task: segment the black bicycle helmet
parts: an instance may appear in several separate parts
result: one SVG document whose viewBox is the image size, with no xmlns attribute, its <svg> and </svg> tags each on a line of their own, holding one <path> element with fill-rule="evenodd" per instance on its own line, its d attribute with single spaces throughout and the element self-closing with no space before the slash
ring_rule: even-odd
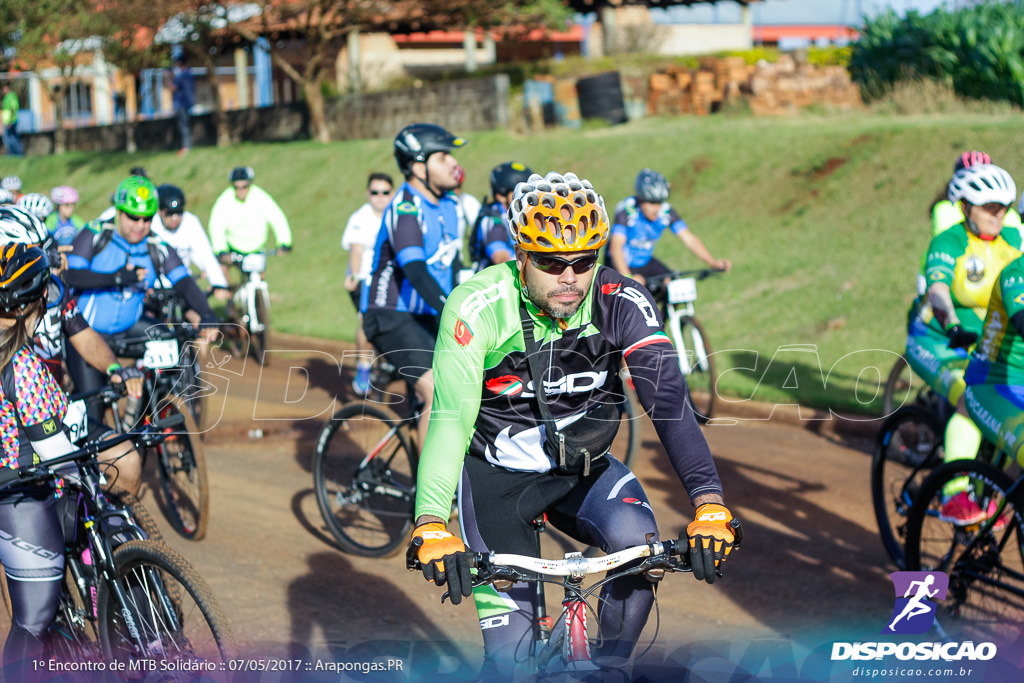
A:
<svg viewBox="0 0 1024 683">
<path fill-rule="evenodd" d="M 396 137 L 393 145 L 395 158 L 401 172 L 407 177 L 411 174 L 412 164 L 416 162 L 425 162 L 430 155 L 437 152 L 449 152 L 453 149 L 462 147 L 467 144 L 466 140 L 456 136 L 440 126 L 434 124 L 418 123 L 407 126 L 400 131 Z"/>
<path fill-rule="evenodd" d="M 169 184 L 164 184 L 157 187 L 159 202 L 159 209 L 174 212 L 180 212 L 184 211 L 186 202 L 184 193 L 179 187 Z"/>
<path fill-rule="evenodd" d="M 229 175 L 229 180 L 231 183 L 238 182 L 252 182 L 255 176 L 254 169 L 250 166 L 241 166 L 233 169 Z"/>
<path fill-rule="evenodd" d="M 507 162 L 495 167 L 490 174 L 490 181 L 492 196 L 500 194 L 503 195 L 513 192 L 517 184 L 521 182 L 526 182 L 533 173 L 527 166 L 518 162 Z"/>
<path fill-rule="evenodd" d="M 38 247 L 17 243 L 0 246 L 0 309 L 8 312 L 19 309 L 45 296 L 50 278 L 50 263 L 44 250 Z"/>
<path fill-rule="evenodd" d="M 670 192 L 670 186 L 666 178 L 661 174 L 645 167 L 638 175 L 635 182 L 635 194 L 637 201 L 644 202 L 664 202 L 668 200 Z"/>
</svg>

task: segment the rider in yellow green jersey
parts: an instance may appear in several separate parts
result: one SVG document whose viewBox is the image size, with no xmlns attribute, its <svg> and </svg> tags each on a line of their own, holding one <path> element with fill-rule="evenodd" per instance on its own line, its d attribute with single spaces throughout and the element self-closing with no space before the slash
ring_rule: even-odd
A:
<svg viewBox="0 0 1024 683">
<path fill-rule="evenodd" d="M 928 299 L 911 325 L 907 354 L 911 366 L 931 387 L 960 408 L 950 419 L 945 432 L 945 461 L 974 457 L 979 443 L 977 429 L 965 415 L 961 396 L 964 389 L 963 372 L 967 364 L 967 350 L 978 340 L 989 305 L 989 299 L 1001 271 L 1007 264 L 1022 255 L 1020 230 L 1005 225 L 1005 217 L 1016 196 L 1016 184 L 1005 170 L 989 163 L 958 170 L 949 184 L 949 199 L 959 202 L 965 217 L 964 222 L 934 237 L 929 248 L 927 262 Z M 965 482 L 955 481 L 945 489 L 946 499 L 940 512 L 943 517 L 956 523 L 967 524 L 976 522 L 981 510 L 970 498 Z"/>
<path fill-rule="evenodd" d="M 1015 199 L 1016 187 L 1008 173 L 995 165 L 981 165 L 959 170 L 950 182 L 949 198 L 960 203 L 965 215 L 965 221 L 933 238 L 929 247 L 926 267 L 927 299 L 909 324 L 906 358 L 913 369 L 932 389 L 955 405 L 962 391 L 962 372 L 967 363 L 967 350 L 980 334 L 990 292 L 1000 270 L 1010 261 L 1021 255 L 1021 235 L 1019 229 L 1003 225 L 1009 204 Z"/>
<path fill-rule="evenodd" d="M 947 196 L 948 190 L 948 185 L 933 203 L 930 210 L 931 218 L 931 239 L 951 228 L 964 222 L 964 214 L 958 202 L 950 201 Z M 991 164 L 991 160 L 988 154 L 978 151 L 967 151 L 957 157 L 953 170 L 954 174 L 961 169 L 983 164 Z M 1003 224 L 1010 227 L 1022 228 L 1020 213 L 1011 207 L 1008 211 Z M 923 295 L 927 287 L 924 273 L 926 268 L 927 252 L 921 256 L 921 268 L 919 278 L 919 295 Z"/>
</svg>

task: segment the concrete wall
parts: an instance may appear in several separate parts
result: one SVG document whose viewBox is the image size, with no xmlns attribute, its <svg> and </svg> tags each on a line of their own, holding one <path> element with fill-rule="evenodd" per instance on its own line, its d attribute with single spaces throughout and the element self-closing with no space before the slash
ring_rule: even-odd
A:
<svg viewBox="0 0 1024 683">
<path fill-rule="evenodd" d="M 724 51 L 750 49 L 753 45 L 750 27 L 743 24 L 709 24 L 705 25 L 693 24 L 666 25 L 657 25 L 656 44 L 651 46 L 652 50 L 664 55 L 701 55 Z"/>
<path fill-rule="evenodd" d="M 509 125 L 509 80 L 504 74 L 492 77 L 432 84 L 412 89 L 382 92 L 342 98 L 328 102 L 326 112 L 332 136 L 334 140 L 391 137 L 406 125 L 420 120 L 437 123 L 457 132 L 492 129 Z M 226 111 L 233 143 L 290 141 L 309 137 L 309 112 L 304 101 L 268 107 Z M 126 123 L 81 127 L 66 130 L 68 150 L 99 152 L 124 150 L 126 146 Z M 178 146 L 177 129 L 173 118 L 160 118 L 135 122 L 134 138 L 139 150 L 175 150 Z M 216 144 L 216 129 L 212 113 L 192 116 L 194 146 L 208 146 Z M 27 155 L 45 155 L 53 153 L 54 131 L 20 135 Z"/>
</svg>

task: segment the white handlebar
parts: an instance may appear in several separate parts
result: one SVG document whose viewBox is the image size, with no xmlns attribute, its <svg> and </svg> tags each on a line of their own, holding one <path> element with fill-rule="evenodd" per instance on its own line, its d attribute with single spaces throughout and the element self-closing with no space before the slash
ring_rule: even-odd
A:
<svg viewBox="0 0 1024 683">
<path fill-rule="evenodd" d="M 595 558 L 584 558 L 581 553 L 568 553 L 564 559 L 553 560 L 513 554 L 490 554 L 489 559 L 493 565 L 508 566 L 549 576 L 570 576 L 581 578 L 589 574 L 609 571 L 634 560 L 662 553 L 664 548 L 662 543 L 656 542 L 649 545 L 641 545 L 628 548 L 609 555 Z"/>
</svg>

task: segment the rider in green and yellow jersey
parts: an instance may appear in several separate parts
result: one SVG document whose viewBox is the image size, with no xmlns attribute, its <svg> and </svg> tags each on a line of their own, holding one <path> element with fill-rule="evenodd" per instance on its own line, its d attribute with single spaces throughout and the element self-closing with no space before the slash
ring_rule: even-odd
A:
<svg viewBox="0 0 1024 683">
<path fill-rule="evenodd" d="M 959 405 L 964 388 L 963 371 L 967 365 L 967 351 L 979 338 L 993 288 L 1004 266 L 1022 254 L 1020 230 L 1004 225 L 1006 214 L 1016 196 L 1016 185 L 1006 171 L 994 165 L 983 164 L 957 171 L 948 187 L 950 200 L 959 202 L 965 217 L 964 222 L 936 236 L 929 247 L 926 272 L 928 300 L 912 322 L 908 338 L 907 357 L 913 369 L 937 392 L 954 405 Z M 945 460 L 975 457 L 978 444 L 977 430 L 962 410 L 951 417 L 945 431 Z M 941 515 L 950 520 L 968 523 L 980 513 L 958 481 L 948 487 Z"/>
</svg>

